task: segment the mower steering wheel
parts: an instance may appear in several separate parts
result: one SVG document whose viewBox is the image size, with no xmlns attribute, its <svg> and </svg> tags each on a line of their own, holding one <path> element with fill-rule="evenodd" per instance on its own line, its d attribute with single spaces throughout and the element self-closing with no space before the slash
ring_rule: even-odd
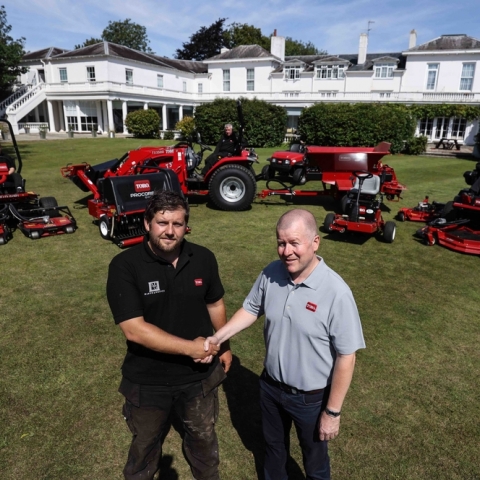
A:
<svg viewBox="0 0 480 480">
<path fill-rule="evenodd" d="M 372 173 L 365 170 L 361 170 L 359 171 L 353 171 L 353 175 L 359 179 L 359 181 L 362 181 L 366 179 L 374 177 Z"/>
</svg>

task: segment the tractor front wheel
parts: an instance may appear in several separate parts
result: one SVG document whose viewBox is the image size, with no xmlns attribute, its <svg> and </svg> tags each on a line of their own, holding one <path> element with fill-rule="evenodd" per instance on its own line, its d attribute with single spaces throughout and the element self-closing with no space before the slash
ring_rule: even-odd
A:
<svg viewBox="0 0 480 480">
<path fill-rule="evenodd" d="M 397 219 L 402 222 L 404 222 L 406 218 L 404 212 L 399 212 L 397 215 Z"/>
<path fill-rule="evenodd" d="M 50 217 L 55 216 L 56 212 L 56 208 L 58 205 L 57 200 L 53 197 L 43 197 L 39 199 L 39 206 L 45 209 L 45 213 Z"/>
<path fill-rule="evenodd" d="M 209 195 L 211 200 L 219 209 L 227 211 L 238 211 L 245 210 L 250 206 L 254 199 L 256 194 L 256 183 L 254 175 L 251 170 L 242 165 L 234 164 L 229 164 L 221 167 L 213 174 L 209 184 Z"/>
<path fill-rule="evenodd" d="M 385 224 L 384 228 L 383 237 L 385 242 L 387 243 L 391 243 L 394 241 L 396 232 L 396 224 L 392 221 L 387 221 Z"/>
<path fill-rule="evenodd" d="M 106 215 L 102 215 L 99 220 L 98 223 L 99 228 L 99 232 L 102 238 L 106 240 L 110 240 L 111 239 L 110 230 L 110 222 L 107 216 Z"/>
</svg>

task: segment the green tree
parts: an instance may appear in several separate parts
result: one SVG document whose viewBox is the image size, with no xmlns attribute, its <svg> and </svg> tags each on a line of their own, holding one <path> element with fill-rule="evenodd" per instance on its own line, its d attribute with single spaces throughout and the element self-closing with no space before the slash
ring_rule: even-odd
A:
<svg viewBox="0 0 480 480">
<path fill-rule="evenodd" d="M 285 56 L 312 55 L 320 55 L 327 54 L 327 51 L 319 49 L 310 41 L 306 42 L 299 41 L 294 39 L 290 37 L 286 37 L 285 42 Z"/>
<path fill-rule="evenodd" d="M 236 23 L 232 23 L 227 30 L 224 31 L 225 46 L 230 49 L 240 45 L 250 45 L 257 44 L 268 50 L 270 47 L 270 39 L 262 34 L 261 29 L 257 28 L 252 25 Z"/>
<path fill-rule="evenodd" d="M 85 40 L 82 44 L 78 44 L 73 48 L 77 49 L 92 45 L 102 42 L 103 40 L 100 38 L 90 37 L 92 38 Z"/>
<path fill-rule="evenodd" d="M 101 42 L 102 40 L 125 46 L 133 49 L 147 53 L 154 53 L 148 45 L 150 42 L 145 29 L 147 28 L 132 21 L 128 18 L 123 21 L 109 21 L 107 27 L 103 30 L 101 39 L 99 39 L 92 37 L 84 42 L 80 45 L 76 45 L 75 48 L 79 48 Z"/>
<path fill-rule="evenodd" d="M 17 76 L 28 71 L 26 67 L 20 66 L 20 61 L 25 53 L 24 48 L 25 37 L 15 40 L 9 35 L 12 27 L 7 22 L 7 14 L 4 6 L 0 6 L 0 100 L 5 98 L 10 94 L 12 87 L 16 81 Z"/>
<path fill-rule="evenodd" d="M 203 26 L 195 33 L 190 37 L 190 41 L 183 43 L 183 49 L 177 49 L 174 55 L 176 59 L 196 60 L 201 61 L 205 59 L 219 54 L 222 48 L 227 46 L 225 42 L 224 31 L 224 26 L 225 18 L 220 18 L 208 27 Z"/>
</svg>

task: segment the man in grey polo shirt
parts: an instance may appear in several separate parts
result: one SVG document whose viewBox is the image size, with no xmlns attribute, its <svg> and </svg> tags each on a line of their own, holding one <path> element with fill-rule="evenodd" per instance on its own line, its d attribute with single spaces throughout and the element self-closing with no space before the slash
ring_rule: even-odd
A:
<svg viewBox="0 0 480 480">
<path fill-rule="evenodd" d="M 306 210 L 296 209 L 283 214 L 277 224 L 277 251 L 280 259 L 267 266 L 260 274 L 240 310 L 236 312 L 228 323 L 205 341 L 206 352 L 210 343 L 218 345 L 252 324 L 260 316 L 265 315 L 264 335 L 266 346 L 265 368 L 260 379 L 260 394 L 263 430 L 266 443 L 265 480 L 287 480 L 287 468 L 289 433 L 293 422 L 296 428 L 303 454 L 306 479 L 323 480 L 330 479 L 330 467 L 327 443 L 339 434 L 341 408 L 353 375 L 356 351 L 365 347 L 359 315 L 351 290 L 338 274 L 329 268 L 323 259 L 315 254 L 321 241 L 314 216 Z"/>
</svg>

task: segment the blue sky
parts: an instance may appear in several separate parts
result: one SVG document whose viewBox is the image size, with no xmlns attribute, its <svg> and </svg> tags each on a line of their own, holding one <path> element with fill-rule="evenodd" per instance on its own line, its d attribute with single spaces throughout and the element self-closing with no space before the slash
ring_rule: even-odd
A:
<svg viewBox="0 0 480 480">
<path fill-rule="evenodd" d="M 463 0 L 457 3 L 447 0 L 332 0 L 328 1 L 320 0 L 217 0 L 213 2 L 197 0 L 139 0 L 129 1 L 107 0 L 0 0 L 6 9 L 8 22 L 12 27 L 11 35 L 15 38 L 26 37 L 26 51 L 32 51 L 51 46 L 69 49 L 91 37 L 100 37 L 109 20 L 123 20 L 127 18 L 146 27 L 151 49 L 161 56 L 173 57 L 175 50 L 202 26 L 210 26 L 216 19 L 226 17 L 228 23 L 247 23 L 261 29 L 264 35 L 270 35 L 276 28 L 278 35 L 291 37 L 305 42 L 309 41 L 333 54 L 358 52 L 359 34 L 367 31 L 368 22 L 373 21 L 370 25 L 368 52 L 375 53 L 400 51 L 408 49 L 409 33 L 413 28 L 417 31 L 418 39 L 417 44 L 424 43 L 441 35 L 463 33 L 480 39 L 479 8 L 479 0 Z"/>
</svg>

